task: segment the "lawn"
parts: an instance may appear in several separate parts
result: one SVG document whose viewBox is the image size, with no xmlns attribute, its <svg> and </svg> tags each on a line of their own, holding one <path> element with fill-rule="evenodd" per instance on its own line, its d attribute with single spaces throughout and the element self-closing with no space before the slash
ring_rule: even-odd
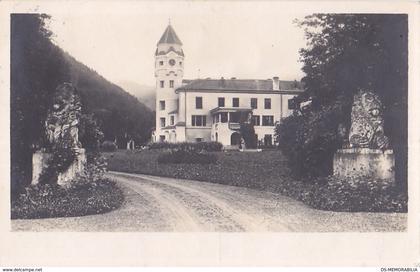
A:
<svg viewBox="0 0 420 272">
<path fill-rule="evenodd" d="M 255 153 L 231 152 L 213 152 L 217 157 L 217 162 L 214 164 L 158 164 L 157 159 L 162 150 L 127 151 L 122 150 L 111 153 L 104 153 L 108 160 L 108 170 L 132 173 L 138 173 L 203 181 L 246 187 L 263 190 L 274 191 L 278 192 L 282 186 L 278 186 L 283 182 L 290 181 L 290 172 L 286 165 L 286 161 L 279 150 L 272 150 Z"/>
</svg>

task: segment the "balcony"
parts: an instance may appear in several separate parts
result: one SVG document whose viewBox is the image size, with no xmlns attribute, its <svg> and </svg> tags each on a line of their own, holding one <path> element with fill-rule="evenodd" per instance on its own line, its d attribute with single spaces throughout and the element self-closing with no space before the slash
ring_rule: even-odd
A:
<svg viewBox="0 0 420 272">
<path fill-rule="evenodd" d="M 228 125 L 229 129 L 232 130 L 240 130 L 240 123 L 229 122 Z"/>
</svg>

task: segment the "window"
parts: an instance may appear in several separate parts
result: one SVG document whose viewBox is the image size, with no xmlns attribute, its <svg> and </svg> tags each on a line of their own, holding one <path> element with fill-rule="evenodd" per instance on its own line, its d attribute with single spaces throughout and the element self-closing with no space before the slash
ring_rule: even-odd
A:
<svg viewBox="0 0 420 272">
<path fill-rule="evenodd" d="M 257 109 L 257 106 L 258 102 L 257 98 L 251 98 L 251 103 L 250 104 L 252 105 L 250 105 L 252 109 Z"/>
<path fill-rule="evenodd" d="M 196 140 L 195 138 L 196 142 L 203 142 L 204 139 L 202 138 L 196 138 Z"/>
<path fill-rule="evenodd" d="M 196 97 L 196 109 L 201 109 L 203 108 L 203 104 L 202 97 Z"/>
<path fill-rule="evenodd" d="M 159 103 L 159 109 L 161 110 L 165 110 L 165 101 L 164 100 L 160 100 Z"/>
<path fill-rule="evenodd" d="M 224 112 L 225 113 L 220 113 L 220 117 L 221 123 L 227 123 L 228 121 L 228 113 Z"/>
<path fill-rule="evenodd" d="M 271 99 L 269 98 L 265 98 L 264 101 L 264 108 L 267 109 L 271 109 Z"/>
<path fill-rule="evenodd" d="M 175 121 L 174 123 L 174 117 L 172 114 L 170 117 L 170 125 L 174 125 Z"/>
<path fill-rule="evenodd" d="M 180 60 L 179 65 L 182 66 L 182 61 L 181 62 Z"/>
<path fill-rule="evenodd" d="M 192 126 L 206 126 L 206 116 L 202 115 L 192 115 Z"/>
<path fill-rule="evenodd" d="M 170 80 L 170 82 L 169 80 L 170 88 L 174 88 L 174 80 Z"/>
<path fill-rule="evenodd" d="M 239 98 L 233 98 L 232 101 L 232 106 L 235 107 L 239 107 Z"/>
<path fill-rule="evenodd" d="M 260 116 L 258 115 L 253 115 L 252 118 L 252 124 L 255 126 L 260 126 Z"/>
<path fill-rule="evenodd" d="M 274 126 L 274 117 L 272 115 L 268 116 L 263 115 L 262 118 L 262 126 Z"/>
<path fill-rule="evenodd" d="M 162 79 L 160 82 L 160 88 L 164 88 L 164 82 Z"/>
<path fill-rule="evenodd" d="M 264 136 L 264 145 L 267 146 L 272 146 L 272 136 L 271 134 L 267 134 L 265 135 Z"/>
<path fill-rule="evenodd" d="M 164 142 L 165 140 L 165 136 L 164 135 L 160 135 L 160 142 Z"/>
<path fill-rule="evenodd" d="M 163 66 L 164 62 L 163 61 L 159 61 L 159 65 L 162 66 Z"/>
<path fill-rule="evenodd" d="M 161 127 L 165 127 L 166 126 L 166 122 L 165 118 L 160 118 L 160 125 Z"/>
<path fill-rule="evenodd" d="M 218 107 L 225 107 L 225 98 L 223 97 L 219 97 L 218 100 Z"/>
</svg>

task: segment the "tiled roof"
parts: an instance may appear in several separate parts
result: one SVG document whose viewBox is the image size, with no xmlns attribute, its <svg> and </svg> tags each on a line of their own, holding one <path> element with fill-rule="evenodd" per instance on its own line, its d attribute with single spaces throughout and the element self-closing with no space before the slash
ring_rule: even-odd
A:
<svg viewBox="0 0 420 272">
<path fill-rule="evenodd" d="M 171 25 L 168 25 L 168 26 L 160 39 L 158 43 L 159 44 L 165 43 L 170 44 L 175 44 L 182 45 L 182 43 L 176 34 L 174 30 Z"/>
<path fill-rule="evenodd" d="M 228 91 L 230 90 L 235 91 L 273 91 L 273 82 L 271 79 L 265 80 L 259 80 L 237 79 L 196 79 L 181 87 L 177 90 L 223 90 Z M 298 90 L 302 89 L 302 83 L 295 81 L 279 81 L 280 90 Z"/>
</svg>

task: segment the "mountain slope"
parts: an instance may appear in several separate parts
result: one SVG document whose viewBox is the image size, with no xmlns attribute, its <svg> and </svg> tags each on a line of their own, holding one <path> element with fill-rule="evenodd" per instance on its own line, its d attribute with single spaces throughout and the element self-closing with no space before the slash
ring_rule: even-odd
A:
<svg viewBox="0 0 420 272">
<path fill-rule="evenodd" d="M 138 98 L 140 102 L 141 102 L 153 111 L 155 111 L 156 105 L 155 98 L 156 100 L 156 91 L 154 86 L 144 85 L 142 85 L 132 81 L 120 81 L 122 82 L 118 82 L 118 85 L 134 96 Z"/>
<path fill-rule="evenodd" d="M 153 112 L 136 98 L 117 85 L 110 82 L 93 70 L 77 60 L 67 53 L 64 53 L 64 57 L 70 68 L 71 81 L 76 87 L 79 90 L 84 108 L 87 113 L 93 113 L 98 120 L 107 140 L 116 140 L 122 148 L 128 138 L 132 138 L 138 143 L 143 143 L 149 140 L 151 131 L 154 124 L 154 116 Z"/>
</svg>

